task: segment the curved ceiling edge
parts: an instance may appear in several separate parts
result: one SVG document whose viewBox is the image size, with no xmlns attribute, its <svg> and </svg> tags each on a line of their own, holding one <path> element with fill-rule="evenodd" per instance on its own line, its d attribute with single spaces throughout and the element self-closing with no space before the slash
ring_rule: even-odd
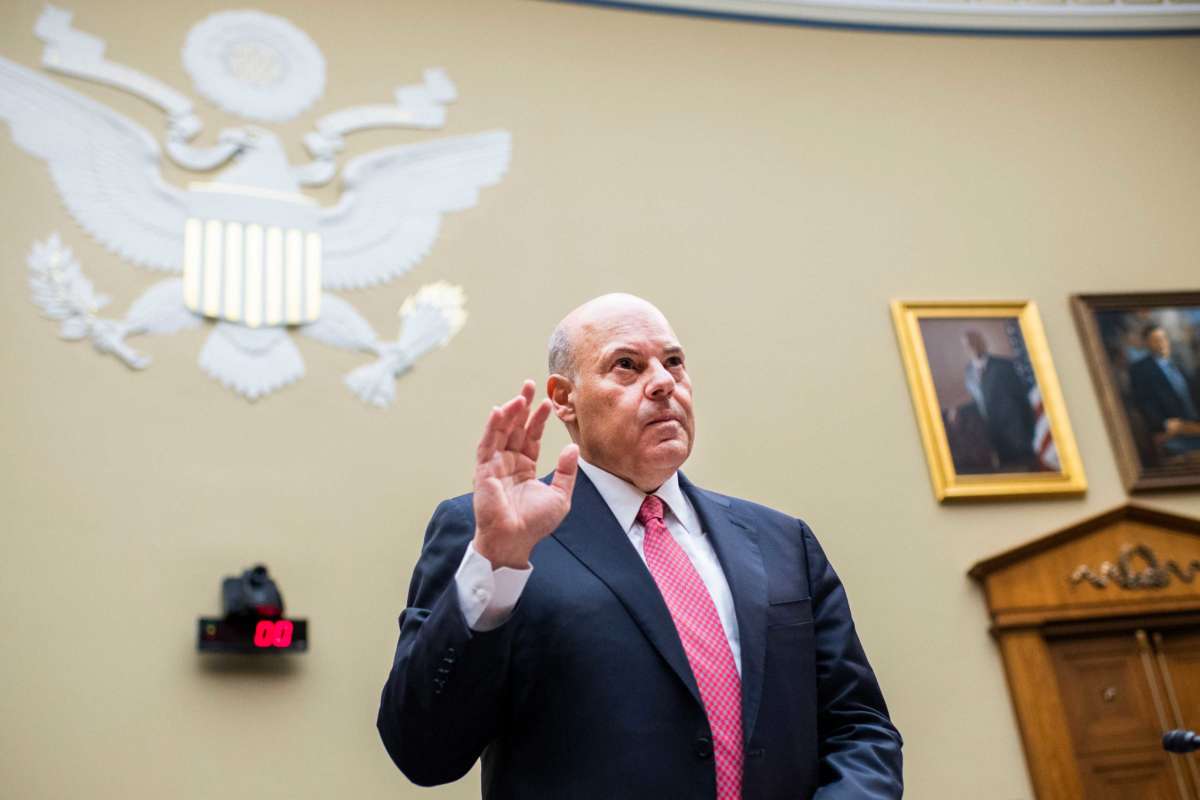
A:
<svg viewBox="0 0 1200 800">
<path fill-rule="evenodd" d="M 1200 0 L 1184 2 L 1165 0 L 1059 0 L 981 0 L 975 3 L 958 0 L 569 0 L 583 4 L 759 21 L 872 28 L 990 33 L 1087 35 L 1124 34 L 1200 34 Z"/>
</svg>

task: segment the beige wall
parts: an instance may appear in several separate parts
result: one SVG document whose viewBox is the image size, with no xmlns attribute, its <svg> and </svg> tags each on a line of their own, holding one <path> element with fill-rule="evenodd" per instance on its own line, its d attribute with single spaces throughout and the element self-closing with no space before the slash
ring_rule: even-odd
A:
<svg viewBox="0 0 1200 800">
<path fill-rule="evenodd" d="M 352 298 L 382 332 L 393 331 L 397 304 L 424 281 L 453 279 L 469 292 L 471 317 L 460 337 L 401 381 L 393 409 L 367 410 L 339 382 L 362 358 L 299 340 L 309 373 L 299 384 L 251 406 L 201 374 L 195 362 L 207 331 L 136 341 L 156 362 L 138 375 L 82 345 L 62 343 L 29 302 L 23 259 L 33 239 L 61 229 L 118 315 L 154 278 L 106 253 L 69 220 L 43 168 L 0 134 L 3 191 L 0 347 L 0 506 L 0 795 L 16 798 L 477 797 L 477 778 L 425 793 L 407 785 L 374 736 L 374 714 L 424 524 L 437 499 L 468 490 L 473 443 L 487 408 L 542 371 L 545 335 L 566 308 L 614 288 L 642 293 L 664 307 L 688 347 L 697 396 L 700 439 L 687 471 L 700 484 L 792 511 L 810 521 L 846 582 L 864 641 L 904 736 L 910 797 L 1006 800 L 1031 797 L 1018 737 L 981 595 L 964 574 L 976 559 L 1126 501 L 1066 300 L 1075 291 L 1195 288 L 1200 274 L 1199 40 L 1063 40 L 911 36 L 738 24 L 530 2 L 361 3 L 262 3 L 310 32 L 328 57 L 330 84 L 317 108 L 282 128 L 300 160 L 299 137 L 319 114 L 353 103 L 380 102 L 430 64 L 445 65 L 461 89 L 447 133 L 505 127 L 514 133 L 513 171 L 477 208 L 451 217 L 430 257 L 403 280 Z M 895 298 L 1032 298 L 1039 303 L 1091 487 L 1085 499 L 941 507 L 934 502 L 887 310 Z M 313 650 L 282 671 L 212 667 L 194 652 L 193 618 L 218 611 L 218 579 L 262 558 L 282 582 L 291 613 L 312 619 Z M 178 55 L 187 28 L 217 3 L 73 2 L 78 26 L 108 39 L 110 54 L 190 92 Z M 8 4 L 0 54 L 35 66 L 37 1 Z M 118 92 L 66 81 L 160 133 L 161 116 Z M 1200 493 L 1146 496 L 1153 506 L 1200 516 Z M 399 132 L 360 135 L 351 152 L 424 136 Z M 203 104 L 207 136 L 237 122 Z"/>
</svg>

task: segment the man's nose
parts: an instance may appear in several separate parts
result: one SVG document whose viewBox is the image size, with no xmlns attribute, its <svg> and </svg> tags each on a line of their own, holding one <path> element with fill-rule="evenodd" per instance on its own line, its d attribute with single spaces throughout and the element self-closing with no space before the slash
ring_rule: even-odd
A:
<svg viewBox="0 0 1200 800">
<path fill-rule="evenodd" d="M 673 376 L 658 359 L 653 359 L 649 366 L 650 376 L 646 386 L 646 394 L 653 399 L 662 399 L 672 396 L 676 383 Z"/>
</svg>

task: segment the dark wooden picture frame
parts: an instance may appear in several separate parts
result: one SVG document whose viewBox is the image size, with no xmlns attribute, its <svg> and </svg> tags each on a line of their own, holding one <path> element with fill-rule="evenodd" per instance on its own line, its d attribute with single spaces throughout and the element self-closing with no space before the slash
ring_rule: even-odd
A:
<svg viewBox="0 0 1200 800">
<path fill-rule="evenodd" d="M 1200 291 L 1147 293 L 1085 294 L 1071 296 L 1072 312 L 1085 349 L 1089 368 L 1101 401 L 1105 422 L 1116 453 L 1119 470 L 1126 489 L 1132 492 L 1200 487 L 1200 449 L 1182 453 L 1168 444 L 1171 440 L 1159 419 L 1150 419 L 1151 413 L 1143 413 L 1148 393 L 1143 379 L 1134 379 L 1148 372 L 1133 365 L 1154 355 L 1141 331 L 1157 326 L 1190 331 L 1191 341 L 1181 342 L 1164 329 L 1171 351 L 1168 358 L 1176 367 L 1175 383 L 1182 374 L 1185 386 L 1190 387 L 1193 407 L 1200 404 Z M 1179 347 L 1185 347 L 1193 365 L 1190 371 L 1176 362 Z M 1196 319 L 1180 329 L 1179 319 Z M 1165 377 L 1157 382 L 1165 387 Z"/>
</svg>

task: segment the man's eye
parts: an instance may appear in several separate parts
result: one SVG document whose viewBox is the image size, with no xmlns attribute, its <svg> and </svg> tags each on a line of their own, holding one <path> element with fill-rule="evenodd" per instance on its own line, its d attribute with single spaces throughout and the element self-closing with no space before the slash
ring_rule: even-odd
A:
<svg viewBox="0 0 1200 800">
<path fill-rule="evenodd" d="M 617 360 L 614 365 L 619 368 L 626 369 L 634 369 L 634 363 L 632 359 L 627 357 L 624 357 Z"/>
<path fill-rule="evenodd" d="M 667 367 L 678 367 L 683 366 L 684 361 L 682 357 L 675 356 L 668 359 L 667 362 Z"/>
</svg>

